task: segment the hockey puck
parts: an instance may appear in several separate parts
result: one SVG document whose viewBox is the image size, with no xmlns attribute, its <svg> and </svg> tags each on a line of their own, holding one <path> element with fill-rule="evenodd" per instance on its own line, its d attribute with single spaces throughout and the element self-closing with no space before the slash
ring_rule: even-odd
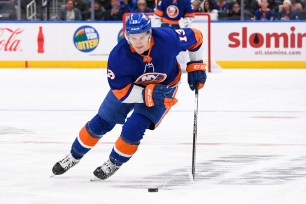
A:
<svg viewBox="0 0 306 204">
<path fill-rule="evenodd" d="M 158 188 L 148 188 L 148 192 L 158 192 Z"/>
</svg>

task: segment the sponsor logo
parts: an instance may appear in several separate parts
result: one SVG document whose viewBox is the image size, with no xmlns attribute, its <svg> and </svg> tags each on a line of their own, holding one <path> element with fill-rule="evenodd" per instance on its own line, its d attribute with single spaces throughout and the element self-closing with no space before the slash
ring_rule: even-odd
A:
<svg viewBox="0 0 306 204">
<path fill-rule="evenodd" d="M 93 27 L 89 26 L 82 26 L 75 31 L 74 36 L 73 38 L 75 47 L 82 52 L 90 52 L 92 51 L 98 46 L 99 42 L 99 35 L 97 31 Z"/>
<path fill-rule="evenodd" d="M 303 46 L 303 40 L 306 39 L 306 33 L 299 33 L 295 32 L 296 29 L 293 25 L 288 32 L 276 33 L 277 32 L 267 33 L 263 33 L 257 32 L 253 33 L 249 33 L 247 27 L 242 27 L 242 28 L 241 32 L 235 32 L 229 33 L 228 38 L 230 42 L 228 45 L 231 48 L 246 48 L 250 47 L 255 48 L 302 48 Z"/>
<path fill-rule="evenodd" d="M 0 51 L 9 52 L 15 52 L 20 50 L 20 44 L 21 40 L 17 38 L 21 35 L 21 34 L 23 31 L 22 29 L 18 28 L 14 30 L 9 28 L 0 28 Z"/>
</svg>

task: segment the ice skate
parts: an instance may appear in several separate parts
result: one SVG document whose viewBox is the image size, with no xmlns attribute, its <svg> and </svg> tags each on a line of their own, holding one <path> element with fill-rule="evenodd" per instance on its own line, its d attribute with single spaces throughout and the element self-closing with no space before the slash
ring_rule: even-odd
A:
<svg viewBox="0 0 306 204">
<path fill-rule="evenodd" d="M 96 177 L 102 180 L 104 180 L 108 178 L 114 174 L 120 167 L 121 166 L 117 166 L 113 164 L 110 160 L 107 160 L 103 165 L 98 167 L 93 173 Z"/>
<path fill-rule="evenodd" d="M 77 164 L 80 160 L 79 158 L 79 160 L 74 158 L 71 154 L 68 154 L 66 157 L 58 162 L 53 166 L 52 171 L 54 174 L 55 175 L 60 175 L 64 173 L 69 170 L 69 169 Z"/>
</svg>

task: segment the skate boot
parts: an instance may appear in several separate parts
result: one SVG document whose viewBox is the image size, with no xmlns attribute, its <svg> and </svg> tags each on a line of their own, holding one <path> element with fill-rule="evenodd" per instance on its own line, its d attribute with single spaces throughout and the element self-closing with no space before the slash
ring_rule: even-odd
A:
<svg viewBox="0 0 306 204">
<path fill-rule="evenodd" d="M 60 175 L 64 173 L 70 169 L 72 167 L 77 164 L 80 160 L 79 158 L 79 160 L 74 158 L 71 154 L 68 154 L 66 157 L 58 162 L 53 166 L 52 171 L 54 174 L 55 175 Z"/>
<path fill-rule="evenodd" d="M 102 180 L 104 180 L 108 178 L 114 174 L 120 167 L 121 166 L 117 166 L 113 164 L 110 160 L 107 160 L 103 165 L 98 167 L 93 173 L 96 177 Z"/>
</svg>

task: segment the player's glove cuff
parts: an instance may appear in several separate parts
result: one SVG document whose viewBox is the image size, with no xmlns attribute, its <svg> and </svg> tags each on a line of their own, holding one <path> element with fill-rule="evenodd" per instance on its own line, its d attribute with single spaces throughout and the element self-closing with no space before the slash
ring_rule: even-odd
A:
<svg viewBox="0 0 306 204">
<path fill-rule="evenodd" d="M 186 70 L 188 73 L 188 83 L 192 91 L 195 90 L 196 85 L 198 85 L 198 89 L 199 89 L 203 88 L 207 77 L 206 74 L 206 64 L 204 64 L 202 60 L 198 61 L 192 61 L 187 63 L 187 67 Z"/>
</svg>

